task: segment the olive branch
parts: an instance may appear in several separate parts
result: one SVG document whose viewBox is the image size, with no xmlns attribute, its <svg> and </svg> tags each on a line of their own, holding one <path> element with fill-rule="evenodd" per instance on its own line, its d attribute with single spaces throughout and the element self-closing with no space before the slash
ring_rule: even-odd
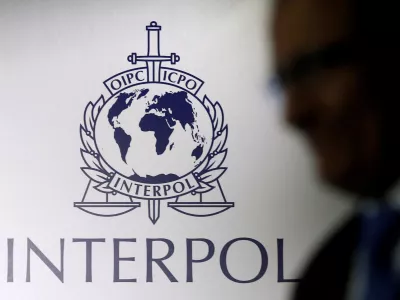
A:
<svg viewBox="0 0 400 300">
<path fill-rule="evenodd" d="M 116 193 L 108 186 L 114 172 L 107 164 L 101 156 L 96 146 L 94 135 L 95 125 L 99 114 L 105 103 L 103 95 L 95 103 L 89 102 L 85 108 L 84 117 L 84 121 L 80 128 L 80 135 L 83 147 L 81 150 L 81 155 L 87 167 L 82 167 L 81 169 L 89 179 L 98 184 L 94 187 L 97 190 L 104 193 Z"/>
<path fill-rule="evenodd" d="M 212 145 L 210 152 L 206 159 L 202 162 L 200 166 L 195 169 L 194 174 L 200 186 L 193 192 L 198 193 L 205 193 L 210 191 L 216 187 L 210 184 L 216 181 L 226 172 L 227 168 L 225 167 L 221 167 L 226 158 L 228 150 L 225 148 L 228 132 L 228 126 L 224 124 L 224 117 L 221 105 L 217 101 L 213 104 L 207 96 L 205 95 L 203 99 L 203 103 L 213 123 L 213 131 L 214 133 Z"/>
<path fill-rule="evenodd" d="M 85 175 L 92 181 L 97 183 L 95 189 L 104 193 L 116 193 L 109 186 L 110 181 L 114 171 L 108 165 L 100 155 L 96 145 L 94 135 L 95 125 L 99 114 L 105 103 L 104 97 L 102 95 L 95 103 L 89 102 L 85 108 L 84 117 L 84 122 L 80 126 L 80 135 L 82 143 L 81 154 L 86 166 L 81 168 Z M 224 124 L 224 119 L 221 105 L 217 102 L 213 104 L 206 95 L 204 96 L 203 103 L 212 121 L 214 135 L 211 149 L 209 154 L 203 162 L 195 169 L 194 174 L 200 186 L 193 193 L 205 193 L 210 191 L 216 187 L 211 184 L 218 180 L 225 172 L 228 168 L 221 167 L 226 158 L 228 150 L 225 147 L 228 131 L 228 126 Z"/>
</svg>

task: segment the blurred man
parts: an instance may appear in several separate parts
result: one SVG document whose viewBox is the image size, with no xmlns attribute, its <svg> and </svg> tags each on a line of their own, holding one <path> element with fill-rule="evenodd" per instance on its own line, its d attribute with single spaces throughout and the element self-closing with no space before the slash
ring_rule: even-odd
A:
<svg viewBox="0 0 400 300">
<path fill-rule="evenodd" d="M 316 157 L 319 173 L 324 180 L 343 190 L 350 192 L 358 198 L 359 209 L 321 248 L 311 261 L 296 289 L 294 299 L 301 300 L 317 299 L 322 300 L 333 299 L 378 300 L 400 299 L 400 219 L 396 202 L 400 204 L 400 183 L 400 75 L 400 26 L 395 1 L 385 0 L 378 1 L 364 0 L 277 0 L 273 29 L 276 67 L 280 84 L 286 96 L 286 120 L 304 134 Z"/>
</svg>

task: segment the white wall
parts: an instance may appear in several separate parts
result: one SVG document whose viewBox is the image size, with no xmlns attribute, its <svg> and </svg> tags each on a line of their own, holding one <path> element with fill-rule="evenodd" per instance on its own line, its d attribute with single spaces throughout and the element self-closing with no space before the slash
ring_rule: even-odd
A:
<svg viewBox="0 0 400 300">
<path fill-rule="evenodd" d="M 285 269 L 287 277 L 295 277 L 314 245 L 347 209 L 347 203 L 339 196 L 319 185 L 312 176 L 312 161 L 299 138 L 280 123 L 282 105 L 267 92 L 270 67 L 268 28 L 270 12 L 265 0 L 181 0 L 51 1 L 0 1 L 0 167 L 1 204 L 0 209 L 0 298 L 10 300 L 121 299 L 286 299 L 293 285 L 276 283 L 276 238 L 285 238 Z M 85 214 L 72 207 L 73 201 L 79 201 L 87 182 L 81 171 L 80 143 L 78 130 L 86 103 L 95 100 L 104 92 L 102 81 L 114 74 L 129 68 L 126 57 L 130 52 L 145 52 L 146 36 L 144 28 L 153 19 L 162 25 L 162 52 L 178 52 L 183 60 L 176 67 L 196 75 L 206 82 L 204 89 L 211 99 L 222 104 L 229 127 L 227 172 L 222 181 L 228 200 L 235 202 L 236 207 L 221 215 L 206 219 L 191 218 L 163 208 L 161 220 L 154 226 L 147 220 L 146 208 L 112 219 L 97 218 Z M 221 274 L 218 260 L 222 245 L 236 237 L 252 237 L 262 242 L 268 250 L 270 260 L 268 272 L 258 283 L 246 285 L 232 283 Z M 158 271 L 155 283 L 145 283 L 145 238 L 167 237 L 175 243 L 176 251 L 168 265 L 180 282 L 172 284 Z M 27 236 L 31 239 L 59 266 L 59 238 L 66 238 L 65 283 L 61 284 L 39 259 L 32 258 L 32 283 L 25 283 Z M 209 238 L 216 246 L 216 255 L 210 262 L 195 267 L 195 283 L 185 283 L 185 238 Z M 136 262 L 123 268 L 124 276 L 137 276 L 138 283 L 112 283 L 112 238 L 138 238 L 137 244 L 124 250 L 125 256 L 136 255 Z M 231 272 L 244 278 L 254 276 L 259 264 L 259 255 L 253 247 L 245 246 L 232 251 L 230 260 Z M 106 244 L 95 246 L 94 257 L 93 284 L 84 283 L 84 246 L 71 243 L 72 238 L 107 238 Z M 7 238 L 15 238 L 15 258 L 14 283 L 7 283 Z"/>
</svg>

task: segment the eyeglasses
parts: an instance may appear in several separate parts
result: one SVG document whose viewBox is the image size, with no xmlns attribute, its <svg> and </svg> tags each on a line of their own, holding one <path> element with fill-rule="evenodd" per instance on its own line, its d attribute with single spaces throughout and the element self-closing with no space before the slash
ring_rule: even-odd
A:
<svg viewBox="0 0 400 300">
<path fill-rule="evenodd" d="M 271 83 L 271 87 L 276 93 L 278 88 L 281 91 L 288 87 L 312 76 L 318 75 L 321 71 L 353 63 L 357 59 L 356 48 L 353 42 L 345 41 L 330 44 L 330 45 L 314 52 L 298 56 L 298 57 L 285 66 L 279 68 L 275 77 Z"/>
</svg>

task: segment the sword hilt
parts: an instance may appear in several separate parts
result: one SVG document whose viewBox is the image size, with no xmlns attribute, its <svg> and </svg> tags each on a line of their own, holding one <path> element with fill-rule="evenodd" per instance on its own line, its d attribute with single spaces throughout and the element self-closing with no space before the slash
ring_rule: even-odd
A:
<svg viewBox="0 0 400 300">
<path fill-rule="evenodd" d="M 161 66 L 162 62 L 170 62 L 171 64 L 175 64 L 180 61 L 180 57 L 175 53 L 171 53 L 171 56 L 160 55 L 160 32 L 162 27 L 158 25 L 155 21 L 152 21 L 149 26 L 145 26 L 148 32 L 148 50 L 147 55 L 139 56 L 135 53 L 131 53 L 127 58 L 127 59 L 131 64 L 135 64 L 141 61 L 146 62 L 147 68 L 147 77 L 149 82 L 160 82 L 160 74 Z"/>
<path fill-rule="evenodd" d="M 175 53 L 171 53 L 171 55 L 169 56 L 138 56 L 137 53 L 131 53 L 127 58 L 128 62 L 132 64 L 136 64 L 141 61 L 146 62 L 160 62 L 167 61 L 171 63 L 171 64 L 175 64 L 180 61 L 180 56 Z"/>
</svg>

